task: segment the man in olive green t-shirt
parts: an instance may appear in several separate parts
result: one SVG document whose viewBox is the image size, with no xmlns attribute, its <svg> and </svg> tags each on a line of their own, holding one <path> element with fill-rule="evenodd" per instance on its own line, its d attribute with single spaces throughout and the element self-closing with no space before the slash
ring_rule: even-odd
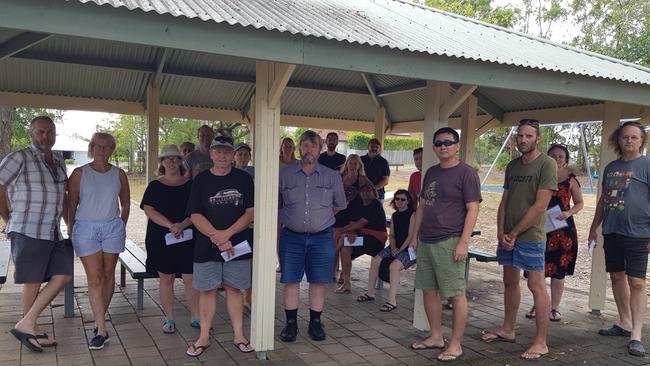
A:
<svg viewBox="0 0 650 366">
<path fill-rule="evenodd" d="M 544 315 L 550 313 L 550 300 L 545 288 L 544 273 L 544 264 L 546 244 L 545 221 L 545 213 L 553 191 L 557 189 L 557 166 L 553 159 L 541 153 L 538 148 L 540 137 L 538 120 L 525 119 L 520 122 L 516 136 L 517 147 L 522 155 L 509 163 L 506 172 L 502 198 L 498 211 L 498 243 L 497 256 L 499 264 L 503 265 L 504 290 L 504 304 L 505 314 L 502 326 L 483 335 L 482 340 L 486 342 L 503 341 L 514 341 L 516 316 L 520 303 L 520 291 L 519 282 L 521 269 L 528 272 L 528 285 L 533 295 L 537 315 L 536 320 L 537 331 L 533 344 L 520 356 L 527 360 L 537 360 L 548 353 L 546 339 L 549 317 Z"/>
</svg>

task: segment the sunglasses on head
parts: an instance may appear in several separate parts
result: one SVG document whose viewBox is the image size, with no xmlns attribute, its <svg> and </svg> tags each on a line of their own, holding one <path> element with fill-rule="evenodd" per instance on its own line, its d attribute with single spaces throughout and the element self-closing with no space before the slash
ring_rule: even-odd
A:
<svg viewBox="0 0 650 366">
<path fill-rule="evenodd" d="M 444 146 L 449 147 L 457 143 L 457 141 L 449 140 L 438 140 L 433 142 L 435 147 L 440 147 L 444 145 Z"/>
<path fill-rule="evenodd" d="M 519 121 L 519 126 L 527 125 L 539 130 L 539 121 L 535 119 L 523 119 Z"/>
</svg>

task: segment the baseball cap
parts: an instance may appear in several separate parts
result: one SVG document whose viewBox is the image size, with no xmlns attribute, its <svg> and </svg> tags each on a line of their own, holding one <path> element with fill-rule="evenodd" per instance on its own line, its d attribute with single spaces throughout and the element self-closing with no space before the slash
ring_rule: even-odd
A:
<svg viewBox="0 0 650 366">
<path fill-rule="evenodd" d="M 235 145 L 234 150 L 237 151 L 242 148 L 248 150 L 250 153 L 252 150 L 251 148 L 248 144 L 244 143 L 237 143 L 239 144 Z"/>
<path fill-rule="evenodd" d="M 211 144 L 210 145 L 210 149 L 215 148 L 220 146 L 227 147 L 231 149 L 234 149 L 233 143 L 233 139 L 231 137 L 223 135 L 222 135 L 215 137 Z"/>
</svg>

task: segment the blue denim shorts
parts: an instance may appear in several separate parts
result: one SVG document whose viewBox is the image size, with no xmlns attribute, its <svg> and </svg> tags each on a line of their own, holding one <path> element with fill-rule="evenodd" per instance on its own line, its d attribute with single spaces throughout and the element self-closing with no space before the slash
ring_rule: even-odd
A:
<svg viewBox="0 0 650 366">
<path fill-rule="evenodd" d="M 280 283 L 300 283 L 304 274 L 307 278 L 308 283 L 331 283 L 333 275 L 334 246 L 332 229 L 330 228 L 315 234 L 306 234 L 293 232 L 285 228 L 281 230 L 279 244 L 279 255 L 281 271 Z"/>
<path fill-rule="evenodd" d="M 515 241 L 515 247 L 511 252 L 498 247 L 497 252 L 497 260 L 500 265 L 508 265 L 525 271 L 538 272 L 544 272 L 545 268 L 545 260 L 546 242 L 531 242 Z"/>
<path fill-rule="evenodd" d="M 124 222 L 119 217 L 108 221 L 99 221 L 79 220 L 75 221 L 72 233 L 72 243 L 77 256 L 84 257 L 100 252 L 116 254 L 123 252 L 125 248 L 125 243 L 126 235 Z"/>
</svg>

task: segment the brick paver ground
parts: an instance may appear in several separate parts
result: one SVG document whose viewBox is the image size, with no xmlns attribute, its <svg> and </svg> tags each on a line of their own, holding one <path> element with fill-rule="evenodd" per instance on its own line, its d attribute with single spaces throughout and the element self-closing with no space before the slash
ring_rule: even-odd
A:
<svg viewBox="0 0 650 366">
<path fill-rule="evenodd" d="M 366 285 L 367 261 L 359 260 L 355 265 L 352 294 L 328 294 L 324 322 L 328 336 L 325 342 L 312 342 L 306 334 L 308 313 L 306 285 L 302 287 L 298 342 L 285 345 L 276 338 L 275 349 L 267 353 L 268 361 L 258 361 L 254 354 L 243 355 L 234 347 L 223 296 L 219 296 L 211 347 L 198 359 L 185 356 L 186 345 L 198 336 L 198 331 L 189 326 L 189 315 L 180 298 L 176 306 L 178 333 L 171 335 L 162 333 L 163 316 L 158 301 L 157 280 L 146 280 L 145 310 L 135 311 L 135 281 L 129 280 L 125 288 L 117 287 L 108 315 L 108 326 L 112 341 L 101 351 L 88 351 L 87 344 L 92 335 L 93 320 L 88 301 L 83 270 L 77 260 L 75 279 L 75 318 L 63 318 L 63 296 L 58 297 L 39 320 L 45 330 L 55 335 L 60 345 L 39 354 L 25 349 L 7 332 L 20 317 L 20 288 L 8 282 L 0 290 L 0 366 L 19 365 L 57 365 L 64 366 L 87 365 L 231 365 L 272 364 L 298 366 L 303 365 L 436 365 L 437 350 L 413 351 L 408 345 L 420 335 L 412 328 L 413 282 L 414 271 L 408 270 L 403 277 L 398 299 L 399 308 L 390 313 L 381 313 L 378 309 L 387 293 L 386 289 L 380 290 L 374 302 L 358 303 L 354 300 Z M 598 336 L 596 330 L 615 321 L 615 307 L 612 300 L 608 298 L 607 309 L 599 316 L 590 315 L 587 305 L 587 293 L 576 290 L 567 290 L 562 309 L 563 321 L 550 324 L 549 340 L 550 354 L 539 363 L 561 365 L 631 365 L 650 364 L 650 360 L 626 355 L 624 338 L 614 339 Z M 533 300 L 523 286 L 522 306 L 518 320 L 517 343 L 485 344 L 479 340 L 482 330 L 497 326 L 502 318 L 502 289 L 497 265 L 473 263 L 470 279 L 470 314 L 464 342 L 464 355 L 457 365 L 521 365 L 530 363 L 518 358 L 533 338 L 534 324 L 523 316 Z M 284 318 L 281 304 L 276 304 L 276 335 L 280 332 Z M 450 335 L 451 310 L 444 310 L 445 335 Z M 178 281 L 175 292 L 182 296 L 182 284 Z M 246 315 L 246 330 L 250 322 Z"/>
</svg>

